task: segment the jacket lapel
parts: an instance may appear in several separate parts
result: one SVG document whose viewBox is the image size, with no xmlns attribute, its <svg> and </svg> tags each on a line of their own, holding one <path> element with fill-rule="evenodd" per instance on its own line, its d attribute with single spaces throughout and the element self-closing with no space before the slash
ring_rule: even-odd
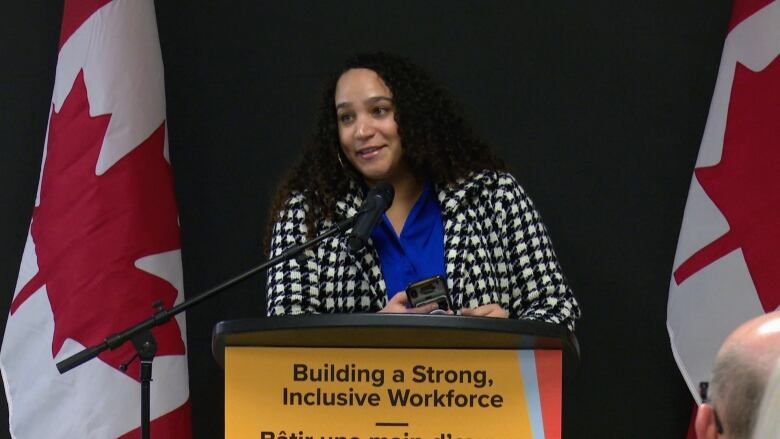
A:
<svg viewBox="0 0 780 439">
<path fill-rule="evenodd" d="M 383 303 L 387 296 L 385 283 L 381 271 L 378 255 L 369 237 L 369 245 L 356 252 L 351 250 L 348 245 L 347 235 L 346 233 L 338 238 L 341 251 L 345 253 L 346 268 L 344 267 L 346 274 L 348 271 L 347 267 L 357 267 L 354 283 L 358 284 L 365 283 L 368 287 L 368 298 L 372 303 L 378 300 Z M 353 181 L 350 185 L 350 192 L 342 199 L 336 202 L 336 219 L 340 220 L 355 216 L 363 203 L 364 196 L 362 187 Z M 359 293 L 365 290 L 357 286 L 355 291 Z M 355 298 L 356 302 L 363 300 L 360 294 Z M 359 308 L 363 308 L 360 303 L 355 303 Z M 344 282 L 350 282 L 347 275 Z"/>
<path fill-rule="evenodd" d="M 473 206 L 471 200 L 479 190 L 485 186 L 486 172 L 470 174 L 467 178 L 458 180 L 455 184 L 438 188 L 438 199 L 442 214 L 442 218 L 444 225 L 444 240 L 445 270 L 447 277 L 448 288 L 450 292 L 469 293 L 473 286 L 466 259 L 472 247 L 469 241 L 475 234 L 473 228 L 478 206 Z M 467 305 L 462 303 L 464 294 L 452 294 L 453 306 L 457 309 Z"/>
</svg>

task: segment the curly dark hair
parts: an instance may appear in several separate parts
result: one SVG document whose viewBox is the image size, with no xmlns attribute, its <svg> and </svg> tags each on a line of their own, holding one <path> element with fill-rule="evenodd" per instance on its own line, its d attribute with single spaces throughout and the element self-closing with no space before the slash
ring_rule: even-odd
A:
<svg viewBox="0 0 780 439">
<path fill-rule="evenodd" d="M 350 181 L 360 176 L 347 160 L 339 161 L 340 144 L 334 98 L 337 81 L 346 70 L 357 68 L 370 69 L 377 73 L 391 91 L 395 108 L 395 117 L 403 149 L 403 157 L 414 173 L 438 185 L 449 184 L 474 172 L 488 169 L 505 171 L 506 165 L 492 153 L 491 148 L 476 136 L 465 120 L 460 109 L 440 84 L 421 68 L 405 57 L 381 52 L 358 55 L 346 61 L 327 81 L 322 96 L 316 128 L 301 157 L 284 179 L 273 202 L 266 231 L 265 245 L 268 253 L 272 228 L 287 198 L 294 192 L 306 193 L 311 214 L 306 219 L 309 237 L 316 236 L 315 219 L 334 219 L 336 203 L 350 191 Z"/>
</svg>

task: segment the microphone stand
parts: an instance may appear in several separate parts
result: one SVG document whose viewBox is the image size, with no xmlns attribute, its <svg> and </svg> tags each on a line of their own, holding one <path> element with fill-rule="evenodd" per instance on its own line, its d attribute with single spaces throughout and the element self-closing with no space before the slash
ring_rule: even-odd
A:
<svg viewBox="0 0 780 439">
<path fill-rule="evenodd" d="M 136 352 L 130 362 L 134 360 L 137 355 L 141 362 L 140 378 L 142 390 L 141 407 L 141 425 L 142 439 L 150 439 L 150 386 L 152 371 L 152 362 L 157 348 L 156 341 L 151 333 L 151 329 L 167 322 L 174 316 L 222 292 L 232 286 L 267 268 L 292 258 L 308 248 L 338 233 L 342 233 L 352 227 L 362 211 L 358 214 L 341 221 L 329 230 L 315 238 L 299 246 L 292 247 L 279 255 L 224 282 L 206 291 L 167 310 L 163 308 L 161 302 L 156 302 L 152 305 L 157 310 L 151 317 L 121 331 L 105 338 L 103 342 L 85 349 L 57 363 L 57 369 L 62 374 L 96 357 L 104 351 L 116 349 L 127 341 L 132 339 Z M 120 370 L 126 370 L 128 363 L 120 366 Z"/>
</svg>

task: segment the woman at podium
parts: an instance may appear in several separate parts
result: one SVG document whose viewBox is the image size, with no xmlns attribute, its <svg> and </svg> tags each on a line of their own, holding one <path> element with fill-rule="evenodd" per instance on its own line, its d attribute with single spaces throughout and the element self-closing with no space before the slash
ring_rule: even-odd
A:
<svg viewBox="0 0 780 439">
<path fill-rule="evenodd" d="M 381 53 L 359 55 L 347 61 L 325 86 L 314 136 L 284 180 L 272 206 L 266 242 L 272 257 L 325 231 L 338 222 L 357 213 L 369 189 L 384 180 L 394 188 L 394 200 L 371 233 L 367 246 L 355 251 L 348 246 L 346 236 L 331 237 L 298 257 L 273 267 L 268 271 L 267 306 L 269 315 L 376 312 L 419 313 L 437 309 L 435 302 L 413 308 L 406 287 L 426 278 L 441 283 L 448 291 L 451 311 L 463 315 L 533 319 L 565 325 L 572 330 L 580 311 L 558 263 L 548 232 L 532 202 L 501 160 L 473 133 L 447 93 L 427 73 L 403 57 Z"/>
</svg>

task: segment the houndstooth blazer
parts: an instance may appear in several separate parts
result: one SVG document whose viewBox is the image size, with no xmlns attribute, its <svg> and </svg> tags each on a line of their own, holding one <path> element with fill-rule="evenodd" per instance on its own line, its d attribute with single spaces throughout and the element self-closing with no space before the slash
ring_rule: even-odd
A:
<svg viewBox="0 0 780 439">
<path fill-rule="evenodd" d="M 563 276 L 545 227 L 531 201 L 511 174 L 494 171 L 482 171 L 453 185 L 436 188 L 444 226 L 444 246 L 447 283 L 455 309 L 497 303 L 510 312 L 510 317 L 541 320 L 566 325 L 571 331 L 580 313 L 577 302 Z M 381 310 L 387 304 L 387 293 L 377 254 L 372 242 L 362 250 L 353 253 L 348 247 L 345 235 L 326 239 L 315 248 L 307 250 L 301 257 L 276 265 L 269 270 L 267 279 L 267 307 L 269 315 L 374 312 Z M 271 256 L 276 256 L 289 247 L 302 244 L 306 239 L 305 216 L 311 213 L 304 194 L 294 193 L 280 212 L 272 231 Z M 336 221 L 355 215 L 362 203 L 363 193 L 355 183 L 355 191 L 337 203 Z M 333 225 L 333 221 L 321 219 L 317 221 L 318 231 L 325 231 Z"/>
</svg>

